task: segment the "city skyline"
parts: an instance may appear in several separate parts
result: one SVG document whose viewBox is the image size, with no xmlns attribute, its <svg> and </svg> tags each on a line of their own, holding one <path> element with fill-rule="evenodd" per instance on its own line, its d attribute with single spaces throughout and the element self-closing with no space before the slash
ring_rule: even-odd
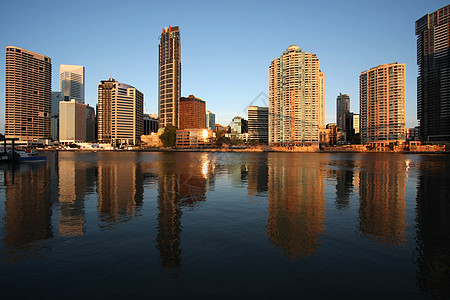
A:
<svg viewBox="0 0 450 300">
<path fill-rule="evenodd" d="M 444 1 L 411 2 L 401 1 L 394 3 L 383 1 L 361 5 L 353 1 L 338 3 L 324 1 L 315 8 L 322 7 L 319 15 L 305 15 L 300 18 L 288 18 L 298 9 L 313 9 L 313 4 L 303 3 L 291 3 L 293 9 L 284 16 L 277 16 L 268 23 L 263 16 L 271 12 L 271 2 L 260 3 L 256 6 L 250 2 L 243 4 L 238 12 L 234 9 L 237 3 L 231 2 L 230 6 L 214 7 L 200 3 L 191 4 L 179 3 L 171 16 L 157 15 L 158 8 L 164 4 L 150 4 L 132 1 L 130 5 L 135 8 L 139 16 L 113 24 L 119 33 L 139 38 L 141 42 L 139 48 L 119 45 L 113 49 L 104 46 L 104 37 L 98 36 L 98 32 L 106 28 L 107 22 L 96 14 L 99 4 L 89 3 L 85 13 L 78 15 L 83 30 L 73 31 L 64 36 L 52 18 L 39 20 L 36 26 L 41 26 L 38 33 L 29 33 L 27 17 L 45 10 L 45 16 L 54 16 L 65 10 L 65 5 L 50 1 L 40 4 L 31 2 L 23 8 L 14 3 L 5 3 L 0 17 L 1 27 L 9 30 L 2 31 L 1 48 L 12 45 L 45 55 L 52 59 L 52 91 L 60 90 L 56 67 L 62 64 L 84 65 L 86 69 L 86 103 L 94 107 L 97 102 L 97 82 L 113 75 L 117 80 L 138 86 L 145 96 L 148 113 L 158 112 L 158 37 L 162 28 L 169 25 L 178 26 L 183 33 L 182 50 L 182 96 L 194 94 L 203 99 L 208 99 L 207 109 L 216 113 L 216 123 L 229 124 L 233 116 L 240 115 L 246 118 L 246 107 L 259 93 L 268 91 L 267 70 L 271 60 L 293 43 L 311 50 L 320 58 L 322 71 L 326 74 L 325 97 L 325 123 L 335 122 L 335 96 L 341 92 L 347 94 L 353 99 L 359 99 L 358 86 L 360 73 L 380 64 L 395 62 L 406 63 L 406 127 L 416 126 L 417 91 L 416 84 L 417 77 L 415 21 L 447 5 Z M 4 116 L 4 85 L 0 83 L 0 113 Z M 252 28 L 252 34 L 235 35 L 236 29 Z M 200 7 L 197 14 L 204 16 L 200 22 L 189 15 Z M 358 112 L 359 101 L 352 101 L 350 111 Z M 16 18 L 19 11 L 21 21 L 13 27 L 8 25 Z M 336 26 L 336 12 L 344 14 Z M 5 83 L 4 72 L 0 72 L 0 82 Z M 0 119 L 0 131 L 4 129 L 4 118 Z M 362 22 L 369 18 L 380 21 L 370 23 Z M 0 66 L 4 71 L 5 62 L 2 58 Z M 230 16 L 237 20 L 233 23 L 228 21 Z M 315 24 L 314 30 L 307 24 Z M 142 14 L 147 16 L 143 22 Z M 340 43 L 346 47 L 338 47 Z"/>
</svg>

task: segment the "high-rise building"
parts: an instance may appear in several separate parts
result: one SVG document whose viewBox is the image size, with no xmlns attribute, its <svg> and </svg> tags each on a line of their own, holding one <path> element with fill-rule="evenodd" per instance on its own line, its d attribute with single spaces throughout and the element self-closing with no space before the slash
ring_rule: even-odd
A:
<svg viewBox="0 0 450 300">
<path fill-rule="evenodd" d="M 179 105 L 179 129 L 195 129 L 193 128 L 201 129 L 205 128 L 206 122 L 206 106 L 205 101 L 195 97 L 194 95 L 190 95 L 187 97 L 181 97 Z"/>
<path fill-rule="evenodd" d="M 345 123 L 346 119 L 346 114 L 349 113 L 350 109 L 350 98 L 348 94 L 344 94 L 340 93 L 337 97 L 336 102 L 336 123 L 339 128 L 344 129 L 345 129 L 346 125 Z"/>
<path fill-rule="evenodd" d="M 59 123 L 60 121 L 59 130 L 59 141 L 62 143 L 71 143 L 90 142 L 94 141 L 95 121 L 95 117 L 94 108 L 89 106 L 88 104 L 81 103 L 73 99 L 70 101 L 61 101 L 60 104 Z"/>
<path fill-rule="evenodd" d="M 59 139 L 59 103 L 64 100 L 63 99 L 61 92 L 57 91 L 52 91 L 51 94 L 51 137 L 53 141 L 58 141 Z"/>
<path fill-rule="evenodd" d="M 259 141 L 264 143 L 268 143 L 268 107 L 248 106 L 248 126 L 249 140 Z"/>
<path fill-rule="evenodd" d="M 102 142 L 111 143 L 115 145 L 127 144 L 130 145 L 136 145 L 140 143 L 140 138 L 143 133 L 143 94 L 135 88 L 129 85 L 115 81 L 111 77 L 108 81 L 101 81 L 98 87 L 98 140 Z"/>
<path fill-rule="evenodd" d="M 50 139 L 51 135 L 51 117 L 50 113 L 51 107 L 51 59 L 47 56 L 14 46 L 6 46 L 6 62 L 5 67 L 6 71 L 5 82 L 5 134 L 7 138 L 17 138 L 21 141 L 33 140 L 42 138 L 46 139 Z"/>
<path fill-rule="evenodd" d="M 237 116 L 233 118 L 230 124 L 232 134 L 238 134 L 247 133 L 248 131 L 248 121 L 243 118 L 239 116 Z"/>
<path fill-rule="evenodd" d="M 417 62 L 419 69 L 419 73 L 417 83 L 417 115 L 420 126 L 420 134 L 423 141 L 450 141 L 450 29 L 450 5 L 448 5 L 432 13 L 426 15 L 416 21 L 417 49 Z"/>
<path fill-rule="evenodd" d="M 325 77 L 324 72 L 323 72 L 319 70 L 319 128 L 325 128 Z"/>
<path fill-rule="evenodd" d="M 60 90 L 63 96 L 63 101 L 69 101 L 73 99 L 80 103 L 85 103 L 85 70 L 84 66 L 72 65 L 68 65 L 60 64 Z"/>
<path fill-rule="evenodd" d="M 376 143 L 385 145 L 403 141 L 405 141 L 405 135 L 406 131 L 405 122 L 405 64 L 392 63 L 380 65 L 369 70 L 361 72 L 360 79 L 360 123 L 361 139 L 362 143 Z"/>
<path fill-rule="evenodd" d="M 206 111 L 206 128 L 214 131 L 216 130 L 215 123 L 215 114 L 210 111 Z"/>
<path fill-rule="evenodd" d="M 323 122 L 321 117 L 323 104 L 324 79 L 324 75 L 319 68 L 319 61 L 315 54 L 311 53 L 306 53 L 299 47 L 295 45 L 291 45 L 280 57 L 272 61 L 269 70 L 269 145 L 293 145 L 318 144 L 319 140 L 319 130 L 320 122 Z"/>
<path fill-rule="evenodd" d="M 159 52 L 159 84 L 158 111 L 160 128 L 163 128 L 167 125 L 173 125 L 179 128 L 179 104 L 181 93 L 181 55 L 180 32 L 178 26 L 172 27 L 170 26 L 163 29 L 160 37 Z"/>
</svg>

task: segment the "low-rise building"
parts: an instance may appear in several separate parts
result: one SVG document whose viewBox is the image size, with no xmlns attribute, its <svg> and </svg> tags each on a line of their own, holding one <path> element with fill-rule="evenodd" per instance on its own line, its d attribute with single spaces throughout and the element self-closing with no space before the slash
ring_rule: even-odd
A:
<svg viewBox="0 0 450 300">
<path fill-rule="evenodd" d="M 180 148 L 209 148 L 214 146 L 215 134 L 214 130 L 202 129 L 184 129 L 180 130 L 177 130 L 176 137 L 176 146 Z"/>
</svg>

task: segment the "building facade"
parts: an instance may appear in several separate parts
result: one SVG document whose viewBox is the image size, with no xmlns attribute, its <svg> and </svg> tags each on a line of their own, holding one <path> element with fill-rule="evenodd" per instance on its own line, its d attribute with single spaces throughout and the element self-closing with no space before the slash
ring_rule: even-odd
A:
<svg viewBox="0 0 450 300">
<path fill-rule="evenodd" d="M 29 141 L 39 139 L 51 139 L 51 59 L 47 56 L 14 46 L 6 46 L 6 59 L 5 68 L 6 72 L 5 81 L 5 136 L 8 138 L 17 138 L 21 141 Z"/>
<path fill-rule="evenodd" d="M 89 106 L 88 104 L 80 103 L 74 99 L 70 101 L 62 101 L 59 103 L 60 107 L 59 112 L 60 110 L 59 121 L 60 122 L 59 129 L 59 141 L 63 144 L 74 143 L 91 142 L 95 140 L 94 132 L 95 130 L 95 115 L 94 108 Z"/>
<path fill-rule="evenodd" d="M 153 132 L 157 132 L 159 128 L 159 122 L 157 118 L 154 118 L 154 116 L 148 114 L 144 114 L 143 117 L 143 135 L 148 135 Z"/>
<path fill-rule="evenodd" d="M 230 132 L 232 134 L 238 134 L 247 133 L 248 131 L 248 122 L 244 118 L 237 116 L 233 118 L 230 124 L 231 129 Z"/>
<path fill-rule="evenodd" d="M 63 99 L 61 92 L 57 91 L 52 91 L 51 94 L 51 137 L 52 141 L 58 141 L 59 139 L 59 103 L 64 100 Z"/>
<path fill-rule="evenodd" d="M 69 101 L 73 99 L 80 103 L 85 103 L 85 70 L 84 66 L 72 65 L 65 65 L 61 64 L 60 67 L 60 89 L 64 101 Z"/>
<path fill-rule="evenodd" d="M 268 118 L 268 107 L 248 106 L 248 126 L 249 140 L 259 141 L 263 143 L 268 143 L 268 123 L 269 125 Z"/>
<path fill-rule="evenodd" d="M 206 111 L 206 128 L 214 131 L 216 130 L 215 123 L 215 114 L 210 111 Z"/>
<path fill-rule="evenodd" d="M 323 122 L 321 117 L 323 104 L 324 95 L 320 94 L 324 92 L 324 75 L 319 68 L 319 61 L 315 54 L 311 53 L 306 53 L 298 46 L 292 45 L 278 58 L 272 61 L 269 70 L 269 145 L 295 145 L 318 144 L 319 140 L 319 132 L 320 122 Z"/>
<path fill-rule="evenodd" d="M 211 130 L 205 129 L 180 129 L 182 130 L 177 130 L 176 135 L 176 146 L 182 148 L 210 148 L 214 146 L 215 133 Z"/>
<path fill-rule="evenodd" d="M 196 128 L 201 129 L 205 128 L 206 122 L 206 106 L 205 101 L 195 97 L 194 95 L 190 95 L 187 97 L 181 97 L 179 105 L 179 129 L 191 129 Z"/>
<path fill-rule="evenodd" d="M 405 64 L 393 63 L 389 64 L 383 64 L 361 73 L 360 78 L 360 124 L 361 140 L 363 144 L 375 144 L 386 145 L 405 141 L 405 135 L 406 131 L 405 122 Z"/>
<path fill-rule="evenodd" d="M 101 81 L 98 87 L 98 109 L 97 113 L 98 131 L 98 140 L 102 143 L 111 143 L 115 145 L 136 145 L 140 143 L 140 137 L 143 133 L 143 94 L 135 88 L 129 85 L 115 81 L 111 77 L 108 81 Z"/>
<path fill-rule="evenodd" d="M 420 133 L 422 141 L 443 141 L 450 142 L 450 29 L 450 5 L 448 5 L 432 13 L 426 15 L 416 21 L 417 49 L 417 61 L 419 72 L 417 80 L 417 116 L 420 126 Z"/>
<path fill-rule="evenodd" d="M 346 114 L 350 112 L 350 97 L 348 94 L 344 94 L 340 93 L 337 97 L 336 102 L 336 125 L 342 129 L 346 129 Z"/>
<path fill-rule="evenodd" d="M 172 27 L 170 26 L 163 29 L 160 37 L 159 52 L 159 73 L 158 106 L 159 125 L 162 129 L 167 125 L 173 125 L 179 128 L 179 104 L 181 93 L 181 54 L 180 31 L 178 26 Z"/>
</svg>

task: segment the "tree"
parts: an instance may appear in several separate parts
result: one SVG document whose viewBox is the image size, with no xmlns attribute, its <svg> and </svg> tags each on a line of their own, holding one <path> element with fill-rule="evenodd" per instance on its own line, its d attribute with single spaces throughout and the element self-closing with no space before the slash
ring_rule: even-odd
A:
<svg viewBox="0 0 450 300">
<path fill-rule="evenodd" d="M 159 137 L 164 147 L 171 147 L 175 146 L 176 140 L 176 135 L 177 127 L 172 125 L 166 125 L 163 132 Z"/>
</svg>

